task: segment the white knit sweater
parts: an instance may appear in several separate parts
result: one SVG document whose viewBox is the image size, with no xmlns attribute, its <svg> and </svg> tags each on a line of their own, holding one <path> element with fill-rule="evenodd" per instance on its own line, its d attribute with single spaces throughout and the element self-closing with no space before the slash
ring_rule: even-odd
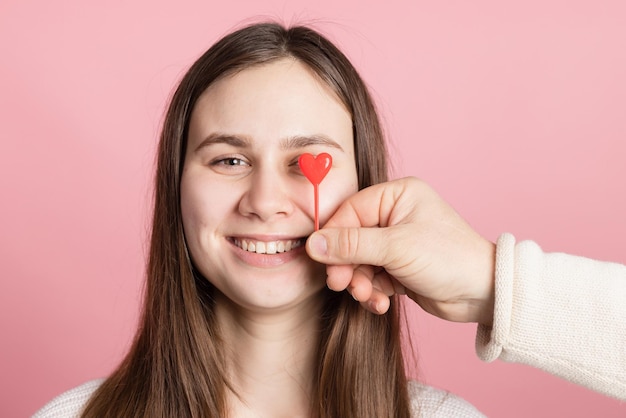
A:
<svg viewBox="0 0 626 418">
<path fill-rule="evenodd" d="M 525 241 L 516 244 L 513 235 L 503 234 L 498 241 L 496 259 L 495 307 L 493 328 L 479 326 L 476 339 L 477 354 L 484 361 L 502 360 L 530 365 L 612 397 L 626 401 L 626 266 L 558 253 L 544 253 L 535 242 Z"/>
<path fill-rule="evenodd" d="M 412 416 L 423 418 L 442 418 L 446 417 L 473 418 L 480 418 L 485 416 L 470 404 L 462 399 L 448 392 L 411 381 L 409 385 L 409 394 L 411 401 Z M 83 408 L 95 390 L 99 387 L 103 379 L 91 381 L 62 394 L 50 402 L 34 415 L 33 418 L 79 418 Z"/>
<path fill-rule="evenodd" d="M 498 239 L 496 260 L 495 309 L 493 327 L 479 326 L 476 338 L 477 355 L 485 361 L 501 360 L 528 364 L 610 396 L 626 401 L 626 266 L 558 253 L 544 253 L 536 243 L 527 241 L 516 244 L 513 235 L 505 234 Z M 418 417 L 448 417 L 471 418 L 484 416 L 470 404 L 450 393 L 411 381 L 409 387 L 413 416 Z M 34 418 L 67 417 L 78 417 L 84 405 L 102 381 L 96 379 L 57 397 L 35 414 Z"/>
</svg>

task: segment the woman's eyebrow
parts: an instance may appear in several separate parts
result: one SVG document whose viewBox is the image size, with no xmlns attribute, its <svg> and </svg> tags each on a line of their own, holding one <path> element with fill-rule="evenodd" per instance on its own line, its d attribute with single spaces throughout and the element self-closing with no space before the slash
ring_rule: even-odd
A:
<svg viewBox="0 0 626 418">
<path fill-rule="evenodd" d="M 314 134 L 316 135 L 304 136 L 300 135 L 289 137 L 281 141 L 281 148 L 286 149 L 297 149 L 302 148 L 313 145 L 321 145 L 330 147 L 338 149 L 344 151 L 340 144 L 331 138 L 325 135 L 321 134 Z"/>
<path fill-rule="evenodd" d="M 246 148 L 250 146 L 250 139 L 245 137 L 220 133 L 211 133 L 195 148 L 195 152 L 197 152 L 203 148 L 209 145 L 222 143 L 241 148 Z"/>
<path fill-rule="evenodd" d="M 285 138 L 280 143 L 280 148 L 287 150 L 304 148 L 313 145 L 319 145 L 331 147 L 343 151 L 343 149 L 339 143 L 327 136 L 322 134 L 315 134 L 313 135 L 298 135 Z M 251 139 L 245 136 L 220 133 L 210 133 L 195 149 L 195 153 L 203 148 L 215 144 L 225 144 L 240 148 L 247 148 L 251 146 Z"/>
</svg>

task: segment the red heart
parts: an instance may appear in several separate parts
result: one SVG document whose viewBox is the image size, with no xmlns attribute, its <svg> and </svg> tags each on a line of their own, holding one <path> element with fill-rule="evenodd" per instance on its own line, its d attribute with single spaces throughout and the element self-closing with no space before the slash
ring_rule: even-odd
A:
<svg viewBox="0 0 626 418">
<path fill-rule="evenodd" d="M 309 153 L 305 153 L 300 156 L 298 161 L 301 171 L 313 185 L 319 185 L 331 168 L 332 163 L 332 159 L 331 155 L 324 153 L 319 154 L 315 157 Z"/>
</svg>

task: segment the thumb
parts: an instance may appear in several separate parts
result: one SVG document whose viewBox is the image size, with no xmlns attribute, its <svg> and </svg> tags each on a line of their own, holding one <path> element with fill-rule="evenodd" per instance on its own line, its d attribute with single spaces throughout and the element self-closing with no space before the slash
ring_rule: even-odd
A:
<svg viewBox="0 0 626 418">
<path fill-rule="evenodd" d="M 312 259 L 321 263 L 334 265 L 355 264 L 364 264 L 384 267 L 387 255 L 386 249 L 389 248 L 384 228 L 375 228 L 350 227 L 346 228 L 325 228 L 312 234 L 306 242 L 306 251 Z"/>
</svg>

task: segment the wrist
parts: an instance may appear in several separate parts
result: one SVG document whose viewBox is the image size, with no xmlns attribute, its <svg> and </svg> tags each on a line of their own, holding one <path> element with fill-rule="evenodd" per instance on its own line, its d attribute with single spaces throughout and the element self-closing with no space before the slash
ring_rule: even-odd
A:
<svg viewBox="0 0 626 418">
<path fill-rule="evenodd" d="M 496 245 L 488 240 L 484 252 L 484 256 L 480 257 L 483 261 L 483 266 L 481 270 L 481 277 L 478 283 L 482 283 L 481 297 L 476 300 L 476 312 L 474 321 L 485 326 L 491 326 L 493 323 L 495 300 L 495 273 Z"/>
</svg>

